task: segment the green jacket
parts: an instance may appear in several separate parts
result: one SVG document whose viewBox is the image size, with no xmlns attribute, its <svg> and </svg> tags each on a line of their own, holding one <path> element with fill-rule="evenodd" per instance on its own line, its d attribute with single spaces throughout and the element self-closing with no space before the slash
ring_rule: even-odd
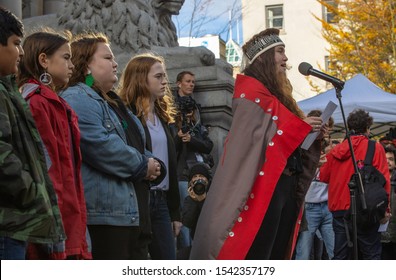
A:
<svg viewBox="0 0 396 280">
<path fill-rule="evenodd" d="M 48 176 L 41 140 L 28 106 L 19 93 L 13 76 L 0 77 L 0 236 L 5 236 L 19 240 L 37 243 L 52 243 L 64 240 L 65 236 L 55 192 Z"/>
</svg>

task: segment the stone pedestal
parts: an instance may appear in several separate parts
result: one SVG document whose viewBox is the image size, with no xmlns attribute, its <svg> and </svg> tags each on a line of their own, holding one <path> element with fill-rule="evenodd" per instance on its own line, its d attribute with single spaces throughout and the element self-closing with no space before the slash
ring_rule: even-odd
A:
<svg viewBox="0 0 396 280">
<path fill-rule="evenodd" d="M 40 30 L 41 27 L 49 27 L 55 30 L 63 31 L 62 30 L 64 29 L 59 28 L 57 22 L 58 20 L 56 14 L 49 14 L 51 15 L 46 15 L 31 17 L 23 19 L 23 22 L 26 34 L 28 34 L 33 30 Z"/>
<path fill-rule="evenodd" d="M 197 85 L 195 93 L 195 98 L 202 107 L 202 112 L 201 116 L 203 124 L 209 127 L 209 136 L 215 144 L 212 152 L 216 167 L 223 150 L 223 145 L 231 125 L 232 117 L 231 103 L 233 92 L 233 84 L 228 81 L 216 81 L 210 82 L 206 81 L 205 84 Z"/>
<path fill-rule="evenodd" d="M 34 1 L 30 0 L 25 2 L 26 6 L 23 9 L 23 18 L 27 18 L 31 17 L 42 16 L 43 14 L 43 0 L 38 0 Z"/>
<path fill-rule="evenodd" d="M 44 6 L 43 4 L 44 10 L 44 14 L 54 14 L 61 13 L 61 12 L 63 9 L 65 4 L 64 0 L 44 0 Z"/>
</svg>

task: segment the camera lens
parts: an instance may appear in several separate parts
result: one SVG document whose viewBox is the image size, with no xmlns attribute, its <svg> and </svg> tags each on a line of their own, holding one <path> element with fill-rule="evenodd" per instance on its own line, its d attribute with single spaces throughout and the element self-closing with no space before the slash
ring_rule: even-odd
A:
<svg viewBox="0 0 396 280">
<path fill-rule="evenodd" d="M 201 195 L 205 193 L 206 191 L 206 185 L 207 185 L 205 181 L 201 179 L 199 179 L 193 183 L 193 190 L 196 195 Z"/>
</svg>

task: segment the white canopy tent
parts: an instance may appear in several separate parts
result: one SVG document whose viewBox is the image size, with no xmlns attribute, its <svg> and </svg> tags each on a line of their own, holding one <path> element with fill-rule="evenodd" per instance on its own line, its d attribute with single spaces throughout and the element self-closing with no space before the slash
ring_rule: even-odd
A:
<svg viewBox="0 0 396 280">
<path fill-rule="evenodd" d="M 396 127 L 396 94 L 392 94 L 384 91 L 373 83 L 362 74 L 358 74 L 346 82 L 344 88 L 341 92 L 341 99 L 343 106 L 346 120 L 349 114 L 349 113 L 358 108 L 368 111 L 374 120 L 374 124 L 371 128 L 371 132 L 374 136 L 386 134 L 389 130 L 390 127 Z M 339 101 L 336 95 L 335 89 L 334 88 L 318 95 L 298 102 L 299 107 L 307 114 L 310 111 L 315 109 L 324 110 L 329 101 L 331 101 L 338 105 L 338 106 L 332 116 L 335 122 L 335 126 L 334 133 L 338 135 L 338 137 L 342 137 L 345 132 Z"/>
</svg>

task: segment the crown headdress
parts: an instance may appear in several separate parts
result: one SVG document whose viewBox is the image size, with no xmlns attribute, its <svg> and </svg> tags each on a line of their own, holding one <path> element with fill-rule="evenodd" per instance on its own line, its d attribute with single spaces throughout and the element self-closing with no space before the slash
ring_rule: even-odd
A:
<svg viewBox="0 0 396 280">
<path fill-rule="evenodd" d="M 282 41 L 278 35 L 274 34 L 269 34 L 271 35 L 266 35 L 259 38 L 251 44 L 251 46 L 247 48 L 247 49 L 242 60 L 242 64 L 241 68 L 242 70 L 248 66 L 249 65 L 253 63 L 256 58 L 266 51 L 272 48 L 280 45 L 284 45 L 283 41 Z"/>
</svg>

